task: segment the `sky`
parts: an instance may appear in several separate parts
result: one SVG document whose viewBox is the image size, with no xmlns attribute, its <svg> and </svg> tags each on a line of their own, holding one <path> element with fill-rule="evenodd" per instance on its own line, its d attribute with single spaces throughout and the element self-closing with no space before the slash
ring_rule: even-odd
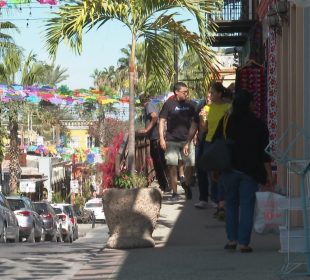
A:
<svg viewBox="0 0 310 280">
<path fill-rule="evenodd" d="M 112 21 L 107 23 L 99 29 L 92 30 L 84 35 L 83 40 L 83 51 L 81 55 L 76 54 L 66 45 L 62 43 L 59 47 L 56 59 L 56 65 L 61 65 L 61 68 L 66 68 L 69 78 L 61 84 L 67 84 L 70 89 L 88 88 L 93 85 L 93 79 L 90 77 L 96 68 L 101 70 L 112 65 L 116 66 L 118 60 L 122 55 L 120 50 L 125 47 L 130 43 L 131 39 L 129 30 L 118 21 Z M 57 7 L 50 8 L 50 6 L 31 3 L 30 6 L 26 5 L 22 5 L 15 8 L 1 9 L 1 20 L 8 20 L 13 22 L 20 30 L 20 34 L 14 33 L 11 34 L 18 45 L 24 48 L 26 56 L 31 51 L 37 55 L 38 60 L 51 62 L 45 47 L 44 33 L 44 21 L 51 16 L 51 12 L 56 11 Z"/>
</svg>

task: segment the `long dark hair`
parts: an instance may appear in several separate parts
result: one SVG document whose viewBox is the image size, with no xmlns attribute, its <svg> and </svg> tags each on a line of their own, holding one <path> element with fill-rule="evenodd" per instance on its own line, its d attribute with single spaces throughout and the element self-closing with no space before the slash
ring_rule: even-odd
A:
<svg viewBox="0 0 310 280">
<path fill-rule="evenodd" d="M 235 97 L 232 104 L 232 115 L 235 116 L 243 116 L 252 112 L 250 107 L 251 103 L 253 100 L 253 94 L 249 92 L 246 90 L 241 90 L 237 92 L 236 91 Z"/>
<path fill-rule="evenodd" d="M 232 93 L 228 88 L 224 87 L 222 83 L 220 82 L 212 82 L 210 86 L 213 89 L 217 92 L 221 93 L 221 98 L 227 98 L 231 99 L 232 97 Z"/>
</svg>

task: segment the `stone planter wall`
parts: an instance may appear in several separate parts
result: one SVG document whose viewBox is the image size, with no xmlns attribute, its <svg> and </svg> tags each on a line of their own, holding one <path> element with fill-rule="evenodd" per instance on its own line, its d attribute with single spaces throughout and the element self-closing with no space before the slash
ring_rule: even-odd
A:
<svg viewBox="0 0 310 280">
<path fill-rule="evenodd" d="M 109 228 L 110 234 L 106 247 L 108 248 L 121 249 L 149 247 L 154 247 L 155 243 L 152 237 L 152 234 L 158 219 L 161 206 L 161 201 L 162 197 L 160 191 L 154 188 L 150 188 L 130 189 L 131 190 L 113 188 L 104 191 L 103 196 L 103 207 L 105 214 L 107 224 Z"/>
</svg>

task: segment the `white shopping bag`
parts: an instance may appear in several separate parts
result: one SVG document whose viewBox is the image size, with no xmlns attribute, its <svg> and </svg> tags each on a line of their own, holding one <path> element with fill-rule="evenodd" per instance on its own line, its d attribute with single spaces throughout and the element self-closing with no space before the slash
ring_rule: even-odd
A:
<svg viewBox="0 0 310 280">
<path fill-rule="evenodd" d="M 286 197 L 277 193 L 271 192 L 265 191 L 267 192 L 256 192 L 256 208 L 254 220 L 254 228 L 255 232 L 262 234 L 267 233 L 279 233 L 279 226 L 285 225 L 285 209 L 280 207 L 285 203 Z"/>
</svg>

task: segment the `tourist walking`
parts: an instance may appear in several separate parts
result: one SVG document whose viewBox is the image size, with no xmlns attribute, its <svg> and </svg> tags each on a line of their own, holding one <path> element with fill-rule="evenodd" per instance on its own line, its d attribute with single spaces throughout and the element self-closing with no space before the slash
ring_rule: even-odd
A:
<svg viewBox="0 0 310 280">
<path fill-rule="evenodd" d="M 206 135 L 202 143 L 202 146 L 199 154 L 201 155 L 207 151 L 210 145 L 220 119 L 231 109 L 231 104 L 226 100 L 231 97 L 230 91 L 225 88 L 220 82 L 212 82 L 209 90 L 210 98 L 210 102 L 203 107 L 198 114 L 196 114 L 191 126 L 188 139 L 183 149 L 184 153 L 188 154 L 189 145 L 198 129 L 206 131 Z M 211 187 L 211 200 L 217 204 L 217 210 L 214 216 L 222 220 L 225 218 L 224 201 L 224 190 L 211 175 L 206 173 L 198 167 L 199 171 L 198 183 L 199 189 L 199 202 L 195 204 L 195 207 L 200 208 L 207 208 L 209 182 Z M 206 95 L 206 100 L 209 98 Z"/>
<path fill-rule="evenodd" d="M 255 193 L 258 189 L 258 184 L 272 183 L 271 159 L 265 151 L 266 146 L 268 145 L 269 135 L 267 126 L 262 120 L 258 119 L 252 111 L 253 107 L 253 95 L 246 91 L 241 91 L 236 93 L 232 107 L 232 111 L 228 118 L 225 131 L 226 137 L 231 143 L 232 170 L 222 172 L 220 179 L 225 188 L 226 212 L 226 230 L 228 242 L 224 248 L 228 250 L 235 250 L 239 243 L 241 253 L 252 252 L 252 248 L 249 246 L 253 224 L 253 220 L 255 203 Z M 219 124 L 213 139 L 223 138 L 223 118 Z"/>
<path fill-rule="evenodd" d="M 183 147 L 187 139 L 191 123 L 195 113 L 195 104 L 187 99 L 188 93 L 189 95 L 187 84 L 179 82 L 174 85 L 173 91 L 176 98 L 169 99 L 165 102 L 159 116 L 160 118 L 159 127 L 160 145 L 165 152 L 165 156 L 168 168 L 168 172 L 169 184 L 173 191 L 171 199 L 174 200 L 178 200 L 179 198 L 177 191 L 177 171 L 179 158 L 183 160 L 185 167 L 184 171 L 185 181 L 183 185 L 182 185 L 185 191 L 185 195 L 187 199 L 192 199 L 192 193 L 190 188 L 190 184 L 192 179 L 192 171 L 195 164 L 195 155 L 193 147 L 186 157 L 183 152 Z"/>
<path fill-rule="evenodd" d="M 159 141 L 158 118 L 159 112 L 159 108 L 150 101 L 150 97 L 147 93 L 143 93 L 145 94 L 140 95 L 140 101 L 144 108 L 144 112 L 143 117 L 145 125 L 145 129 L 140 129 L 138 132 L 145 135 L 149 138 L 150 142 L 150 154 L 152 159 L 156 177 L 157 181 L 158 181 L 159 187 L 163 192 L 169 192 L 170 189 L 166 173 L 167 169 L 166 168 L 166 164 L 164 152 L 160 146 Z"/>
<path fill-rule="evenodd" d="M 208 95 L 206 95 L 204 100 L 201 101 L 197 106 L 194 119 L 191 125 L 189 136 L 190 140 L 187 141 L 190 143 L 190 141 L 195 142 L 195 161 L 196 173 L 197 181 L 199 189 L 199 202 L 195 204 L 195 207 L 201 209 L 206 209 L 208 206 L 209 189 L 208 191 L 209 184 L 208 173 L 203 170 L 199 167 L 199 159 L 203 154 L 204 145 L 206 134 L 206 127 L 200 120 L 199 116 L 201 111 L 208 102 Z M 188 147 L 186 143 L 183 149 L 183 151 L 187 156 L 188 152 Z"/>
</svg>

